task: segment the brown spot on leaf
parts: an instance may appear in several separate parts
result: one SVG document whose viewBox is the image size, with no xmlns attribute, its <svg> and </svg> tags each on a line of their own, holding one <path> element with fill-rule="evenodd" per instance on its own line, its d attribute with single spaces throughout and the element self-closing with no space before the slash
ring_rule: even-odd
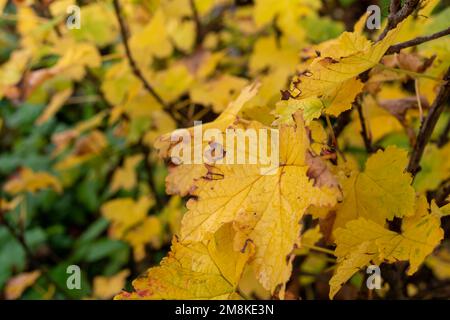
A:
<svg viewBox="0 0 450 320">
<path fill-rule="evenodd" d="M 309 151 L 306 156 L 306 161 L 309 167 L 307 173 L 308 177 L 314 180 L 314 185 L 318 187 L 326 186 L 329 187 L 338 187 L 339 185 L 337 180 L 333 174 L 329 171 L 327 166 L 325 162 L 321 158 L 317 156 L 313 156 Z"/>
</svg>

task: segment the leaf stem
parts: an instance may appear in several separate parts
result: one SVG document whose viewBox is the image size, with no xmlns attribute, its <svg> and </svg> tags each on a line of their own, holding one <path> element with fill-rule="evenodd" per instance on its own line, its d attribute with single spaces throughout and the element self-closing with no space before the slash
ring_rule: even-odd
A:
<svg viewBox="0 0 450 320">
<path fill-rule="evenodd" d="M 387 70 L 402 74 L 405 74 L 410 76 L 414 78 L 425 78 L 436 81 L 437 82 L 443 83 L 446 81 L 443 81 L 443 80 L 430 75 L 426 74 L 419 73 L 403 69 L 390 67 L 387 66 L 382 64 L 383 63 L 378 63 L 377 66 L 385 70 Z"/>
<path fill-rule="evenodd" d="M 332 250 L 331 250 L 324 248 L 313 245 L 301 244 L 301 247 L 313 250 L 324 253 L 329 254 L 335 256 L 335 252 Z"/>
</svg>

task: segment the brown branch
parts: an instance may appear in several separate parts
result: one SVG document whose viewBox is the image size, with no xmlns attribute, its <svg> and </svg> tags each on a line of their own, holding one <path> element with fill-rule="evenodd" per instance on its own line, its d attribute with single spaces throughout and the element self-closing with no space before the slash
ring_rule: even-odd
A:
<svg viewBox="0 0 450 320">
<path fill-rule="evenodd" d="M 418 6 L 421 0 L 406 0 L 403 6 L 398 10 L 398 4 L 391 4 L 398 1 L 392 0 L 390 6 L 390 13 L 388 17 L 388 21 L 386 27 L 380 35 L 377 41 L 380 41 L 385 38 L 385 37 L 390 30 L 395 29 L 396 26 L 410 15 Z M 392 11 L 397 8 L 397 11 Z"/>
<path fill-rule="evenodd" d="M 369 134 L 364 117 L 361 103 L 361 99 L 356 99 L 354 103 L 355 108 L 356 107 L 358 114 L 361 126 L 361 132 L 360 132 L 363 139 L 366 150 L 368 153 L 372 153 L 373 151 L 372 143 L 370 134 Z"/>
<path fill-rule="evenodd" d="M 192 12 L 195 24 L 196 32 L 196 39 L 195 41 L 197 46 L 201 44 L 202 43 L 204 34 L 203 35 L 203 30 L 200 18 L 195 2 L 195 0 L 190 0 L 190 5 Z"/>
<path fill-rule="evenodd" d="M 395 14 L 400 10 L 401 6 L 401 0 L 392 0 L 390 3 L 389 11 L 390 15 L 394 15 Z"/>
<path fill-rule="evenodd" d="M 341 134 L 344 129 L 351 121 L 351 109 L 344 112 L 338 117 L 333 125 L 333 129 L 336 138 Z"/>
<path fill-rule="evenodd" d="M 417 138 L 417 142 L 415 147 L 412 152 L 408 166 L 407 171 L 411 173 L 413 176 L 420 171 L 420 161 L 423 154 L 425 148 L 431 136 L 437 122 L 444 108 L 450 93 L 450 67 L 446 73 L 443 79 L 446 82 L 440 88 L 438 93 L 429 111 L 427 116 L 421 126 L 418 133 Z"/>
<path fill-rule="evenodd" d="M 435 198 L 436 203 L 439 207 L 445 205 L 447 201 L 447 198 L 450 194 L 450 180 L 448 180 L 443 183 L 442 183 L 440 187 L 434 194 L 434 200 Z"/>
<path fill-rule="evenodd" d="M 400 43 L 393 45 L 387 50 L 386 55 L 397 53 L 401 50 L 410 47 L 414 46 L 445 36 L 450 34 L 450 27 L 446 29 L 427 36 L 423 36 L 419 37 Z"/>
<path fill-rule="evenodd" d="M 146 79 L 138 67 L 133 57 L 129 46 L 127 30 L 124 19 L 123 19 L 119 2 L 118 0 L 113 0 L 114 9 L 117 18 L 122 39 L 124 45 L 127 58 L 133 73 L 142 83 L 144 87 L 155 99 L 165 109 L 169 109 L 168 105 L 164 101 L 154 89 Z"/>
<path fill-rule="evenodd" d="M 48 6 L 44 1 L 40 0 L 38 0 L 34 5 L 35 10 L 39 13 L 45 18 L 51 20 L 55 19 L 54 18 Z M 53 27 L 54 30 L 59 38 L 60 38 L 63 36 L 61 30 L 60 32 L 59 26 L 55 24 Z"/>
</svg>

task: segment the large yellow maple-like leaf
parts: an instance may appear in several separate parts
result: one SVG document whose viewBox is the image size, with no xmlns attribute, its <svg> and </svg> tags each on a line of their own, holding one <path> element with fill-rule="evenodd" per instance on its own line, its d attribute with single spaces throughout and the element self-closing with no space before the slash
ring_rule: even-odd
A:
<svg viewBox="0 0 450 320">
<path fill-rule="evenodd" d="M 414 214 L 415 191 L 411 185 L 412 179 L 411 175 L 405 171 L 407 163 L 407 152 L 394 146 L 390 146 L 384 151 L 379 151 L 367 160 L 364 172 L 352 172 L 349 176 L 341 175 L 340 180 L 344 196 L 343 202 L 338 205 L 336 209 L 336 219 L 334 223 L 334 228 L 343 227 L 348 221 L 363 217 L 376 222 L 382 225 L 386 220 L 391 220 L 395 217 L 402 217 Z"/>
<path fill-rule="evenodd" d="M 335 231 L 335 235 L 337 247 L 335 253 L 338 259 L 338 264 L 335 273 L 330 281 L 330 298 L 334 297 L 344 283 L 354 274 L 372 261 L 378 265 L 384 262 L 409 261 L 408 275 L 414 274 L 425 259 L 443 239 L 444 233 L 440 226 L 440 218 L 445 214 L 433 202 L 430 209 L 425 197 L 418 197 L 415 216 L 404 218 L 401 233 L 393 232 L 374 222 L 361 217 L 359 219 L 348 222 L 345 228 L 340 228 Z"/>
<path fill-rule="evenodd" d="M 231 224 L 227 224 L 218 230 L 210 240 L 199 242 L 181 242 L 175 237 L 169 255 L 161 261 L 160 266 L 149 269 L 146 275 L 133 281 L 134 293 L 123 292 L 115 297 L 115 299 L 236 299 L 240 297 L 236 290 L 244 268 L 253 251 L 250 244 L 244 251 L 234 251 L 233 244 L 234 231 Z"/>
<path fill-rule="evenodd" d="M 175 165 L 170 168 L 169 174 L 166 179 L 166 192 L 169 194 L 177 194 L 184 196 L 188 194 L 194 185 L 194 181 L 205 175 L 207 171 L 203 163 L 196 163 L 195 158 L 191 163 L 180 163 Z M 226 128 L 236 122 L 238 114 L 245 103 L 255 96 L 259 88 L 259 84 L 255 83 L 244 88 L 238 97 L 232 102 L 226 108 L 217 119 L 212 122 L 202 125 L 202 131 L 213 128 L 223 132 L 227 129 Z M 156 139 L 154 146 L 158 151 L 160 157 L 165 158 L 169 158 L 174 147 L 181 143 L 186 143 L 176 137 L 183 137 L 175 131 L 163 135 Z M 208 141 L 194 139 L 195 126 L 187 129 L 182 129 L 182 131 L 191 137 L 189 144 L 192 151 L 199 147 L 202 151 L 208 145 Z"/>
<path fill-rule="evenodd" d="M 261 164 L 247 165 L 217 165 L 209 167 L 209 178 L 198 181 L 194 194 L 197 199 L 191 199 L 187 205 L 189 210 L 182 219 L 181 240 L 200 241 L 227 223 L 233 221 L 238 232 L 235 238 L 235 250 L 241 250 L 249 240 L 253 242 L 256 249 L 253 264 L 259 280 L 265 288 L 274 292 L 278 285 L 283 284 L 289 279 L 291 271 L 290 254 L 298 240 L 300 232 L 300 221 L 307 208 L 311 205 L 323 206 L 336 204 L 339 193 L 331 176 L 324 180 L 327 172 L 326 167 L 322 168 L 320 177 L 314 175 L 312 167 L 321 163 L 319 158 L 313 158 L 309 150 L 310 142 L 301 116 L 298 112 L 296 116 L 296 124 L 291 126 L 284 125 L 280 127 L 279 146 L 279 167 L 272 170 L 271 174 L 261 174 Z"/>
</svg>

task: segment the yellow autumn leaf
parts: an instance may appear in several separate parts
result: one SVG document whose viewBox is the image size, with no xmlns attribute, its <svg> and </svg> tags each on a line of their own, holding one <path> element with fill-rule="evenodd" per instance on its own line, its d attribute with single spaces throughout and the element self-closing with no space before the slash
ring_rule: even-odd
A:
<svg viewBox="0 0 450 320">
<path fill-rule="evenodd" d="M 95 2 L 80 7 L 80 14 L 82 21 L 82 27 L 79 29 L 75 28 L 70 30 L 71 35 L 78 41 L 89 41 L 101 47 L 103 47 L 114 42 L 118 35 L 118 30 L 117 21 L 112 9 L 107 3 Z M 64 8 L 63 14 L 66 14 L 68 4 Z M 53 2 L 54 4 L 58 2 Z"/>
<path fill-rule="evenodd" d="M 94 130 L 86 135 L 79 138 L 76 142 L 72 152 L 68 154 L 65 158 L 59 161 L 54 165 L 54 169 L 55 169 L 61 172 L 75 167 L 80 165 L 89 160 L 101 154 L 101 152 L 105 149 L 107 145 L 107 141 L 105 135 L 100 130 Z M 76 136 L 81 128 L 77 126 L 76 128 L 71 130 L 67 132 L 68 136 L 67 139 L 71 140 L 73 138 L 72 133 Z M 61 141 L 61 147 L 64 148 L 64 144 L 69 142 L 65 141 Z M 63 135 L 61 138 L 66 139 Z"/>
<path fill-rule="evenodd" d="M 153 59 L 153 57 L 162 58 L 166 57 L 172 53 L 173 47 L 171 42 L 166 24 L 167 22 L 167 18 L 162 10 L 157 10 L 152 17 L 146 26 L 137 32 L 134 33 L 129 40 L 129 44 L 134 57 L 140 66 L 145 67 L 151 63 Z"/>
<path fill-rule="evenodd" d="M 181 222 L 183 214 L 184 214 L 185 210 L 184 204 L 180 196 L 172 196 L 158 217 L 163 224 L 169 226 L 170 234 L 171 235 L 179 234 L 181 226 Z"/>
<path fill-rule="evenodd" d="M 184 65 L 185 64 L 189 71 L 197 81 L 202 81 L 209 77 L 216 69 L 221 60 L 225 55 L 225 51 L 213 52 L 209 51 L 205 49 L 197 49 L 195 52 L 183 60 Z"/>
<path fill-rule="evenodd" d="M 183 21 L 176 19 L 170 19 L 167 27 L 170 37 L 174 43 L 177 48 L 184 52 L 190 52 L 195 42 L 195 23 L 192 21 Z"/>
<path fill-rule="evenodd" d="M 93 281 L 93 294 L 94 298 L 101 299 L 109 299 L 113 297 L 113 296 L 121 291 L 125 285 L 126 279 L 130 274 L 129 270 L 123 270 L 118 273 L 112 276 L 96 276 Z"/>
<path fill-rule="evenodd" d="M 173 239 L 171 250 L 158 267 L 154 267 L 148 270 L 146 275 L 133 281 L 134 293 L 123 292 L 115 297 L 115 299 L 238 299 L 237 287 L 244 268 L 252 254 L 252 244 L 248 245 L 245 251 L 234 251 L 233 246 L 234 231 L 232 225 L 228 224 L 219 229 L 210 240 L 199 242 L 180 242 L 177 238 Z"/>
<path fill-rule="evenodd" d="M 415 191 L 411 185 L 412 179 L 411 175 L 405 171 L 406 166 L 408 161 L 407 156 L 407 152 L 394 146 L 390 146 L 384 151 L 379 151 L 367 160 L 364 171 L 360 172 L 354 171 L 347 175 L 344 173 L 340 173 L 340 181 L 344 197 L 342 203 L 338 204 L 336 208 L 336 219 L 334 225 L 334 229 L 345 226 L 348 221 L 363 217 L 376 222 L 382 226 L 386 220 L 391 220 L 395 217 L 403 217 L 412 215 L 414 213 Z"/>
<path fill-rule="evenodd" d="M 133 98 L 142 89 L 142 84 L 136 76 L 132 73 L 127 61 L 123 60 L 120 62 L 115 64 L 109 68 L 106 72 L 102 82 L 101 89 L 104 94 L 106 99 L 113 105 L 119 105 L 124 103 Z"/>
<path fill-rule="evenodd" d="M 291 265 L 288 259 L 293 248 L 297 243 L 300 230 L 299 222 L 309 205 L 334 205 L 340 193 L 330 180 L 323 186 L 316 180 L 320 177 L 309 177 L 309 139 L 300 114 L 297 114 L 295 126 L 281 126 L 279 135 L 280 147 L 280 168 L 271 168 L 272 174 L 261 174 L 262 165 L 214 165 L 209 168 L 209 176 L 218 178 L 198 180 L 193 194 L 197 197 L 188 202 L 188 211 L 183 218 L 181 232 L 181 240 L 200 241 L 226 223 L 234 221 L 238 231 L 235 240 L 235 250 L 241 249 L 249 239 L 255 244 L 255 256 L 252 261 L 259 280 L 265 288 L 273 293 L 278 285 L 283 285 L 289 278 L 291 271 Z M 281 289 L 280 296 L 284 295 Z"/>
<path fill-rule="evenodd" d="M 439 149 L 436 145 L 430 144 L 425 148 L 423 156 L 420 163 L 421 169 L 417 174 L 414 181 L 414 188 L 419 192 L 424 192 L 424 191 L 437 189 L 442 182 L 450 176 L 450 161 L 447 160 L 450 158 L 450 145 L 449 143 Z"/>
<path fill-rule="evenodd" d="M 162 97 L 164 101 L 169 103 L 172 102 L 188 91 L 194 80 L 193 76 L 189 72 L 186 66 L 182 63 L 176 63 L 161 71 L 154 73 L 148 73 L 147 78 L 151 79 L 151 84 L 155 87 L 158 94 Z"/>
<path fill-rule="evenodd" d="M 136 201 L 131 198 L 120 198 L 108 201 L 102 205 L 101 210 L 102 215 L 110 221 L 111 221 L 111 225 L 109 229 L 109 233 L 112 238 L 118 239 L 122 239 L 130 228 L 141 222 L 146 218 L 148 209 L 153 205 L 153 199 L 145 196 L 143 196 Z"/>
<path fill-rule="evenodd" d="M 271 114 L 276 104 L 280 98 L 280 90 L 285 90 L 288 83 L 286 79 L 288 78 L 291 72 L 285 69 L 277 69 L 272 72 L 270 72 L 266 75 L 262 75 L 259 79 L 261 84 L 257 95 L 248 102 L 244 107 L 242 111 L 242 115 L 249 115 L 249 119 L 255 120 L 267 125 L 270 125 L 276 118 Z"/>
<path fill-rule="evenodd" d="M 49 69 L 49 73 L 56 75 L 63 74 L 64 76 L 74 80 L 80 80 L 86 75 L 86 68 L 93 68 L 101 66 L 101 58 L 97 48 L 93 45 L 88 43 L 78 43 L 71 40 L 64 39 L 58 42 L 54 48 L 55 53 L 61 55 L 61 57 L 55 65 Z"/>
<path fill-rule="evenodd" d="M 135 261 L 140 261 L 146 257 L 145 249 L 145 245 L 150 244 L 155 249 L 159 249 L 161 245 L 162 232 L 163 230 L 160 220 L 154 216 L 148 216 L 143 220 L 139 222 L 136 226 L 128 230 L 126 234 L 123 236 L 123 240 L 130 244 L 133 249 L 133 253 Z"/>
<path fill-rule="evenodd" d="M 277 119 L 275 123 L 279 123 L 292 124 L 294 121 L 292 115 L 298 110 L 302 110 L 304 118 L 306 124 L 309 125 L 312 120 L 320 117 L 322 112 L 323 106 L 322 102 L 319 98 L 311 97 L 299 100 L 295 99 L 283 100 L 277 103 L 274 113 Z"/>
<path fill-rule="evenodd" d="M 370 49 L 372 43 L 362 34 L 362 30 L 356 24 L 354 32 L 343 32 L 339 37 L 323 42 L 314 48 L 319 52 L 320 52 L 320 56 L 326 57 L 330 57 L 334 59 L 337 59 L 355 54 L 359 52 L 363 52 Z M 364 15 L 360 18 L 362 19 L 366 18 L 366 15 Z M 363 19 L 358 22 L 365 22 Z"/>
<path fill-rule="evenodd" d="M 450 279 L 450 253 L 447 248 L 443 248 L 439 250 L 433 255 L 429 256 L 426 260 L 425 264 L 431 269 L 438 279 L 442 280 L 446 280 Z"/>
<path fill-rule="evenodd" d="M 299 243 L 299 249 L 296 249 L 295 252 L 296 255 L 304 255 L 309 253 L 310 248 L 315 246 L 315 245 L 323 236 L 320 230 L 320 226 L 318 224 L 316 227 L 309 229 L 301 235 L 301 237 Z"/>
<path fill-rule="evenodd" d="M 11 300 L 18 299 L 28 287 L 32 286 L 41 275 L 41 270 L 34 270 L 36 271 L 22 273 L 8 280 L 5 289 L 5 299 Z"/>
<path fill-rule="evenodd" d="M 330 147 L 327 145 L 328 141 L 328 135 L 320 121 L 312 121 L 308 126 L 311 131 L 311 138 L 312 142 L 311 147 L 315 154 L 322 154 L 323 149 L 327 149 Z"/>
<path fill-rule="evenodd" d="M 364 242 L 359 245 L 354 247 L 350 253 L 341 259 L 340 259 L 334 274 L 329 282 L 330 288 L 329 296 L 331 300 L 342 286 L 345 283 L 356 273 L 361 269 L 367 265 L 368 265 L 371 260 L 375 258 L 376 249 L 371 242 Z M 364 218 L 360 218 L 361 220 Z"/>
<path fill-rule="evenodd" d="M 7 3 L 7 0 L 0 0 L 0 14 L 4 13 L 3 12 L 3 10 Z"/>
<path fill-rule="evenodd" d="M 296 64 L 299 60 L 298 53 L 298 49 L 288 45 L 288 43 L 283 42 L 280 44 L 277 43 L 277 39 L 273 36 L 261 37 L 256 41 L 249 63 L 250 72 L 253 74 L 268 68 L 272 71 L 280 69 L 292 72 Z"/>
<path fill-rule="evenodd" d="M 51 39 L 55 40 L 53 30 L 48 27 L 52 24 L 48 19 L 42 18 L 36 13 L 30 5 L 22 1 L 16 8 L 17 10 L 17 31 L 21 36 L 20 41 L 21 47 L 31 52 L 35 56 L 43 53 L 48 47 L 45 42 Z"/>
<path fill-rule="evenodd" d="M 444 233 L 440 226 L 440 218 L 444 215 L 434 203 L 429 207 L 425 197 L 418 197 L 416 206 L 417 208 L 414 216 L 404 218 L 401 233 L 393 232 L 374 222 L 361 217 L 346 224 L 345 228 L 340 228 L 335 231 L 336 247 L 335 254 L 339 260 L 334 276 L 330 279 L 330 299 L 334 296 L 348 279 L 360 269 L 372 262 L 379 265 L 383 262 L 409 261 L 408 275 L 414 274 L 427 257 L 442 240 Z"/>
<path fill-rule="evenodd" d="M 389 32 L 383 40 L 369 46 L 358 34 L 354 35 L 346 33 L 323 49 L 329 56 L 321 55 L 313 60 L 300 75 L 293 79 L 290 89 L 291 95 L 297 99 L 316 97 L 322 101 L 325 112 L 332 115 L 337 116 L 342 112 L 351 108 L 351 104 L 358 93 L 362 90 L 363 86 L 362 82 L 355 77 L 378 64 L 388 48 L 395 42 L 397 34 L 401 28 L 401 23 L 397 28 Z M 341 50 L 344 55 L 340 55 L 340 52 L 335 50 Z"/>
<path fill-rule="evenodd" d="M 3 188 L 5 192 L 12 194 L 17 194 L 23 192 L 29 192 L 33 193 L 43 189 L 51 188 L 57 192 L 62 192 L 62 186 L 59 180 L 54 176 L 46 172 L 40 171 L 36 172 L 29 168 L 25 167 L 20 170 L 20 172 L 11 179 L 7 181 Z"/>
<path fill-rule="evenodd" d="M 151 119 L 152 123 L 150 128 L 145 134 L 143 138 L 143 143 L 152 148 L 154 144 L 158 137 L 165 133 L 170 132 L 176 129 L 176 124 L 173 118 L 168 113 L 161 110 L 157 110 L 152 112 Z"/>
<path fill-rule="evenodd" d="M 106 115 L 106 112 L 102 111 L 87 120 L 78 123 L 71 129 L 56 133 L 52 137 L 52 141 L 56 146 L 56 147 L 53 153 L 53 157 L 59 154 L 70 144 L 70 142 L 77 138 L 84 133 L 88 131 L 96 128 L 101 125 L 103 120 Z M 97 141 L 102 139 L 97 137 Z"/>
<path fill-rule="evenodd" d="M 52 96 L 51 100 L 47 106 L 44 111 L 36 121 L 36 124 L 39 125 L 43 124 L 56 114 L 63 105 L 72 94 L 73 91 L 72 88 L 68 88 L 59 92 Z"/>
<path fill-rule="evenodd" d="M 402 233 L 391 240 L 383 238 L 378 240 L 377 244 L 380 248 L 380 258 L 384 259 L 392 263 L 399 260 L 408 260 L 410 264 L 406 274 L 411 275 L 415 273 L 426 258 L 442 240 L 444 236 L 444 232 L 441 227 L 441 217 L 445 215 L 436 205 L 433 201 L 429 210 L 425 197 L 418 198 L 422 203 L 418 204 L 416 214 L 411 217 L 407 217 L 403 220 L 402 229 Z"/>
<path fill-rule="evenodd" d="M 321 6 L 321 2 L 316 0 L 255 0 L 254 17 L 256 24 L 260 27 L 271 22 L 275 18 L 277 18 L 277 24 L 284 33 L 297 35 L 295 36 L 301 39 L 305 32 L 298 23 L 298 20 L 303 16 L 314 14 L 314 11 L 320 9 Z"/>
<path fill-rule="evenodd" d="M 166 191 L 170 194 L 177 194 L 184 196 L 188 194 L 193 185 L 194 181 L 202 177 L 207 172 L 203 163 L 199 164 L 178 164 L 170 169 L 169 174 L 166 179 Z M 221 113 L 217 119 L 212 122 L 203 125 L 203 130 L 210 128 L 214 128 L 224 132 L 228 126 L 235 122 L 238 114 L 245 103 L 255 96 L 258 90 L 259 85 L 255 83 L 245 87 L 236 99 L 228 104 L 227 108 Z M 182 142 L 177 139 L 172 141 L 173 137 L 176 137 L 177 131 L 160 136 L 156 141 L 154 146 L 158 151 L 160 158 L 167 158 L 171 156 L 171 152 Z M 190 145 L 192 151 L 200 147 L 202 151 L 207 142 L 199 141 L 199 142 L 192 138 L 190 142 L 183 142 Z M 195 127 L 187 128 L 186 134 L 193 138 Z"/>
<path fill-rule="evenodd" d="M 246 297 L 250 297 L 258 299 L 266 300 L 270 300 L 271 296 L 270 291 L 266 290 L 260 283 L 256 277 L 254 269 L 251 265 L 247 265 L 244 269 L 242 276 L 239 282 L 239 291 Z"/>
<path fill-rule="evenodd" d="M 14 85 L 19 82 L 25 70 L 25 69 L 31 58 L 31 53 L 27 50 L 17 50 L 12 53 L 10 58 L 7 62 L 3 63 L 0 67 L 0 98 L 2 98 L 5 93 L 10 86 Z"/>
<path fill-rule="evenodd" d="M 143 158 L 143 154 L 137 154 L 132 156 L 125 158 L 123 166 L 115 170 L 112 180 L 110 188 L 111 192 L 115 192 L 120 189 L 130 190 L 137 184 L 136 166 L 141 162 Z"/>
<path fill-rule="evenodd" d="M 399 120 L 386 110 L 380 107 L 378 103 L 374 97 L 367 95 L 362 102 L 362 111 L 367 125 L 370 130 L 373 142 L 378 141 L 389 134 L 394 133 L 401 132 L 404 130 Z M 363 147 L 364 144 L 360 134 L 361 130 L 361 123 L 356 112 L 352 116 L 352 122 L 343 130 L 340 140 L 346 144 Z"/>
<path fill-rule="evenodd" d="M 0 212 L 5 212 L 13 210 L 20 204 L 22 200 L 22 196 L 16 196 L 16 197 L 9 201 L 3 198 L 0 198 Z"/>
<path fill-rule="evenodd" d="M 243 88 L 247 85 L 248 81 L 245 79 L 229 75 L 222 75 L 205 82 L 194 86 L 190 90 L 190 95 L 192 102 L 204 105 L 205 106 L 212 106 L 214 112 L 219 113 L 225 109 L 227 105 L 237 97 Z"/>
</svg>

